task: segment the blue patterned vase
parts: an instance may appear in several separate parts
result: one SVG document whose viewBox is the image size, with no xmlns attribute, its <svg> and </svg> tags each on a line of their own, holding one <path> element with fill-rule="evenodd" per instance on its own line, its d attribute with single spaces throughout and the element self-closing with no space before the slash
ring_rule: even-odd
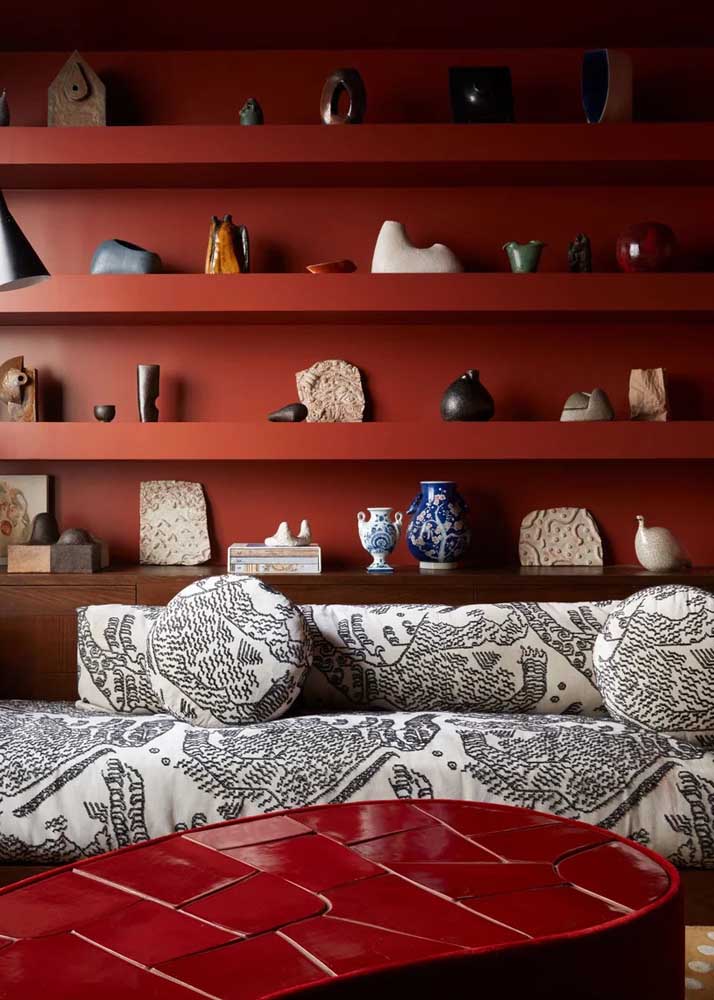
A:
<svg viewBox="0 0 714 1000">
<path fill-rule="evenodd" d="M 393 524 L 390 518 L 392 507 L 367 508 L 371 516 L 368 521 L 364 512 L 360 511 L 357 516 L 358 520 L 358 528 L 361 542 L 366 551 L 373 557 L 373 561 L 367 568 L 368 572 L 384 573 L 393 572 L 393 568 L 386 562 L 386 558 L 392 553 L 400 537 L 403 517 L 401 511 L 395 514 Z"/>
<path fill-rule="evenodd" d="M 406 512 L 413 515 L 407 530 L 407 544 L 412 555 L 419 560 L 421 569 L 452 569 L 457 567 L 459 559 L 467 549 L 470 541 L 470 532 L 466 516 L 469 508 L 459 493 L 454 482 L 444 481 L 422 481 L 421 492 L 414 500 Z"/>
</svg>

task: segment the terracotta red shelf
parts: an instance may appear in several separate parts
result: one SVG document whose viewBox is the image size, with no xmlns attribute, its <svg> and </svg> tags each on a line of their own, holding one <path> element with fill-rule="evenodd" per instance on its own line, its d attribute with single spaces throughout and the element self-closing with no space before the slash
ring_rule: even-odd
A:
<svg viewBox="0 0 714 1000">
<path fill-rule="evenodd" d="M 411 423 L 321 424 L 278 425 L 266 423 L 214 423 L 210 422 L 141 424 L 137 423 L 70 423 L 0 424 L 0 460 L 238 460 L 357 460 L 420 461 L 451 460 L 714 460 L 714 422 L 631 423 L 627 422 L 568 424 L 557 422 L 494 422 L 483 424 Z"/>
<path fill-rule="evenodd" d="M 365 186 L 471 184 L 711 184 L 714 164 L 714 123 L 676 124 L 635 124 L 595 127 L 583 124 L 461 126 L 440 124 L 366 125 L 345 129 L 316 126 L 271 125 L 251 129 L 238 126 L 138 126 L 95 129 L 12 127 L 0 143 L 0 188 L 226 187 L 259 186 Z"/>
<path fill-rule="evenodd" d="M 360 273 L 349 275 L 271 274 L 214 276 L 190 274 L 131 276 L 56 275 L 27 287 L 0 291 L 0 325 L 112 324 L 263 323 L 450 323 L 521 319 L 630 318 L 664 321 L 676 316 L 692 319 L 714 317 L 714 273 L 637 275 L 607 274 L 576 275 L 556 273 L 537 274 L 375 275 Z"/>
</svg>

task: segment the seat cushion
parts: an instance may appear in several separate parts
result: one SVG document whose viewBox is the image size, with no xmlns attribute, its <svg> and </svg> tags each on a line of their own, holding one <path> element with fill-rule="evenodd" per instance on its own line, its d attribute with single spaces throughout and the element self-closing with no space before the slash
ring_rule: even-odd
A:
<svg viewBox="0 0 714 1000">
<path fill-rule="evenodd" d="M 150 682 L 160 705 L 174 716 L 201 726 L 217 727 L 265 721 L 283 714 L 297 698 L 310 661 L 310 642 L 301 609 L 280 594 L 253 577 L 217 576 L 195 581 L 173 598 L 152 624 L 148 634 L 148 663 Z"/>
<path fill-rule="evenodd" d="M 597 681 L 609 713 L 615 718 L 659 732 L 714 745 L 714 596 L 696 588 L 669 585 L 640 591 L 620 603 L 610 616 L 595 645 L 594 660 Z"/>
<path fill-rule="evenodd" d="M 714 755 L 698 746 L 610 720 L 548 715 L 472 715 L 461 713 L 342 713 L 285 717 L 269 722 L 209 731 L 164 714 L 133 718 L 81 712 L 63 703 L 0 702 L 0 861 L 57 864 L 208 822 L 305 805 L 373 800 L 449 798 L 517 805 L 595 823 L 652 847 L 681 866 L 714 866 Z"/>
<path fill-rule="evenodd" d="M 578 604 L 518 603 L 448 607 L 428 605 L 395 605 L 373 606 L 313 605 L 303 608 L 313 639 L 313 665 L 305 685 L 305 704 L 312 708 L 375 708 L 403 711 L 436 710 L 604 715 L 601 696 L 593 681 L 592 652 L 595 640 L 615 602 L 591 602 Z"/>
</svg>

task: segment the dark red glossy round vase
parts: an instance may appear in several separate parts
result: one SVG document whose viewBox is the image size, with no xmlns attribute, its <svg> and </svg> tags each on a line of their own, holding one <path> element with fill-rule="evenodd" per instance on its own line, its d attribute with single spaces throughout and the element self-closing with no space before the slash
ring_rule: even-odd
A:
<svg viewBox="0 0 714 1000">
<path fill-rule="evenodd" d="M 676 247 L 676 239 L 671 229 L 664 224 L 653 222 L 644 222 L 627 227 L 617 238 L 616 252 L 617 264 L 621 270 L 628 273 L 665 271 L 671 269 Z"/>
</svg>

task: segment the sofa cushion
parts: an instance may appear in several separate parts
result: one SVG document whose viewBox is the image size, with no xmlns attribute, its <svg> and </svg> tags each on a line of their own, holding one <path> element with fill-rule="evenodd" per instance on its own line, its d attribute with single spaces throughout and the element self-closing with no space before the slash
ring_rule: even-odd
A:
<svg viewBox="0 0 714 1000">
<path fill-rule="evenodd" d="M 640 591 L 620 603 L 610 616 L 595 645 L 594 658 L 597 681 L 608 710 L 613 717 L 660 732 L 709 743 L 714 741 L 714 596 L 696 588 L 668 585 Z"/>
<path fill-rule="evenodd" d="M 110 604 L 78 608 L 78 633 L 77 654 L 79 707 L 131 714 L 142 714 L 158 710 L 159 703 L 152 689 L 146 665 L 147 633 L 150 626 L 163 609 L 159 608 Z"/>
<path fill-rule="evenodd" d="M 439 710 L 494 712 L 532 712 L 558 714 L 604 714 L 600 695 L 593 681 L 592 648 L 614 602 L 577 604 L 523 603 L 466 606 L 457 608 L 426 605 L 349 606 L 339 605 L 311 605 L 303 608 L 313 638 L 313 665 L 305 684 L 304 699 L 306 706 L 317 708 L 365 707 L 406 711 Z"/>
<path fill-rule="evenodd" d="M 175 717 L 204 726 L 216 727 L 269 720 L 283 714 L 297 697 L 310 661 L 310 643 L 301 609 L 285 597 L 253 577 L 218 576 L 195 581 L 175 596 L 157 618 L 148 633 L 148 662 L 150 681 L 159 703 Z"/>
<path fill-rule="evenodd" d="M 81 713 L 64 703 L 0 702 L 0 862 L 60 864 L 208 822 L 322 803 L 394 800 L 459 799 L 515 805 L 591 822 L 650 846 L 680 866 L 714 867 L 714 755 L 701 747 L 607 719 L 546 715 L 484 715 L 449 713 L 359 713 L 291 715 L 265 723 L 215 730 L 203 729 L 163 714 L 137 718 Z"/>
</svg>

